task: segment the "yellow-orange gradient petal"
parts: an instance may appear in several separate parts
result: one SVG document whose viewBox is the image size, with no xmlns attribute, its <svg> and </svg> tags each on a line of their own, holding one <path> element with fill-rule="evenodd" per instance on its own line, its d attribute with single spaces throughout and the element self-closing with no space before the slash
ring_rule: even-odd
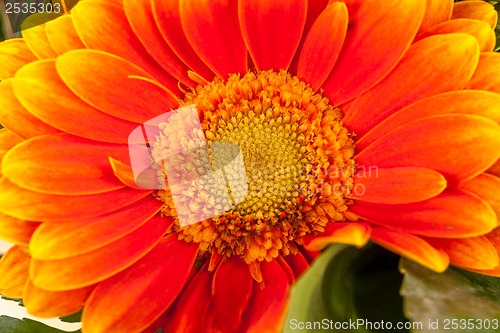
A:
<svg viewBox="0 0 500 333">
<path fill-rule="evenodd" d="M 79 289 L 66 291 L 50 291 L 38 288 L 29 280 L 25 287 L 23 295 L 23 304 L 26 308 L 29 314 L 42 318 L 49 318 L 65 316 L 72 314 L 82 309 L 86 300 L 95 286 L 91 286 Z"/>
<path fill-rule="evenodd" d="M 198 1 L 200 0 L 184 0 L 180 2 L 180 18 L 183 29 L 189 42 L 200 58 L 221 78 L 226 79 L 230 73 L 245 73 L 247 66 L 247 51 L 238 26 L 238 5 L 236 1 L 226 0 Z"/>
<path fill-rule="evenodd" d="M 152 2 L 149 0 L 124 0 L 123 4 L 126 16 L 131 26 L 137 37 L 142 43 L 151 56 L 170 74 L 185 84 L 190 86 L 194 83 L 188 78 L 188 72 L 189 68 L 180 60 L 167 43 L 161 34 L 156 24 L 153 14 Z"/>
<path fill-rule="evenodd" d="M 482 236 L 462 239 L 449 239 L 429 238 L 427 240 L 431 245 L 440 250 L 447 253 L 450 259 L 450 264 L 467 269 L 480 270 L 486 270 L 496 268 L 499 264 L 499 257 L 496 250 L 486 237 Z"/>
<path fill-rule="evenodd" d="M 329 223 L 326 227 L 324 232 L 316 235 L 307 235 L 303 238 L 304 246 L 307 250 L 315 251 L 319 251 L 331 244 L 335 243 L 339 243 L 351 245 L 355 245 L 357 247 L 363 247 L 369 241 L 370 237 L 371 228 L 368 224 L 362 223 L 342 223 Z"/>
<path fill-rule="evenodd" d="M 474 194 L 480 197 L 486 201 L 493 209 L 496 213 L 500 222 L 500 178 L 489 174 L 484 173 L 468 181 L 461 184 L 461 188 Z"/>
<path fill-rule="evenodd" d="M 45 23 L 61 15 L 43 12 L 44 13 L 36 13 L 29 16 L 24 20 L 21 26 L 22 30 L 22 36 L 28 47 L 39 59 L 48 59 L 57 57 L 57 54 L 50 44 L 46 32 L 46 23 Z"/>
<path fill-rule="evenodd" d="M 45 134 L 52 134 L 62 132 L 59 130 L 46 124 L 27 111 L 20 103 L 15 96 L 11 79 L 8 79 L 0 82 L 0 122 L 4 127 L 9 129 L 18 135 L 23 138 L 29 138 Z"/>
<path fill-rule="evenodd" d="M 0 211 L 4 213 L 20 219 L 39 221 L 62 221 L 72 219 L 86 218 L 93 217 L 111 212 L 119 209 L 139 200 L 153 191 L 141 191 L 128 188 L 124 188 L 108 192 L 90 195 L 76 195 L 70 196 L 40 193 L 24 189 L 14 184 L 4 177 L 0 179 Z"/>
<path fill-rule="evenodd" d="M 187 243 L 177 240 L 177 235 L 173 234 L 164 238 L 157 246 L 133 266 L 98 285 L 87 301 L 82 317 L 82 323 L 84 332 L 101 333 L 121 333 L 138 332 L 145 328 L 153 322 L 174 302 L 186 283 L 198 252 L 198 246 L 193 243 Z M 120 298 L 120 302 L 115 301 Z"/>
<path fill-rule="evenodd" d="M 456 33 L 465 33 L 474 36 L 479 43 L 481 52 L 486 52 L 493 51 L 496 41 L 495 31 L 491 29 L 490 25 L 483 21 L 471 19 L 456 19 L 439 24 L 423 31 L 418 35 L 415 41 L 417 41 L 432 35 Z"/>
<path fill-rule="evenodd" d="M 421 238 L 408 233 L 382 228 L 373 228 L 372 231 L 371 240 L 377 244 L 385 248 L 420 264 L 425 267 L 437 272 L 441 272 L 445 271 L 449 264 L 449 257 L 445 252 L 438 250 Z"/>
<path fill-rule="evenodd" d="M 488 23 L 492 29 L 495 29 L 498 21 L 498 15 L 493 6 L 486 2 L 482 1 L 464 1 L 456 2 L 453 8 L 452 19 L 467 18 L 481 20 Z"/>
<path fill-rule="evenodd" d="M 283 69 L 288 69 L 294 56 L 301 38 L 306 19 L 307 11 L 307 0 L 299 0 L 295 1 L 283 0 L 256 0 L 254 1 L 239 1 L 239 6 L 238 11 L 240 27 L 247 47 L 255 65 L 258 70 L 265 70 L 272 69 L 276 71 Z"/>
<path fill-rule="evenodd" d="M 170 220 L 163 218 L 153 218 L 148 221 L 130 233 L 109 244 L 103 246 L 83 254 L 62 259 L 52 260 L 43 260 L 33 259 L 30 266 L 30 277 L 34 284 L 39 287 L 48 290 L 59 291 L 70 290 L 85 287 L 104 280 L 122 271 L 136 262 L 152 249 L 160 240 L 171 225 Z"/>
<path fill-rule="evenodd" d="M 349 27 L 344 45 L 339 58 L 332 72 L 323 86 L 325 90 L 324 94 L 328 97 L 333 105 L 339 105 L 366 91 L 378 82 L 392 70 L 409 46 L 416 34 L 424 15 L 425 5 L 425 0 L 410 0 L 406 1 L 394 0 L 350 0 L 344 1 L 348 7 L 349 19 Z"/>
<path fill-rule="evenodd" d="M 164 203 L 150 196 L 149 196 L 115 212 L 93 218 L 70 221 L 59 223 L 43 223 L 33 236 L 30 243 L 30 250 L 32 258 L 43 260 L 53 260 L 66 258 L 82 254 L 99 248 L 116 241 L 124 237 L 139 228 L 152 218 L 161 208 Z M 172 224 L 172 219 L 165 218 Z"/>
<path fill-rule="evenodd" d="M 440 173 L 430 169 L 411 167 L 402 167 L 398 168 L 378 168 L 369 172 L 360 172 L 354 176 L 354 190 L 350 193 L 349 197 L 353 199 L 375 203 L 394 204 L 402 204 L 426 200 L 436 196 L 446 189 L 447 183 L 446 179 Z"/>
<path fill-rule="evenodd" d="M 453 182 L 463 181 L 472 178 L 489 168 L 500 157 L 500 135 L 500 126 L 490 119 L 473 115 L 457 114 L 440 115 L 423 118 L 399 127 L 378 139 L 358 154 L 355 158 L 364 168 L 375 167 L 382 168 L 412 166 L 433 169 L 439 172 Z"/>
<path fill-rule="evenodd" d="M 77 50 L 65 54 L 57 59 L 56 64 L 57 71 L 62 80 L 74 94 L 90 105 L 103 112 L 112 116 L 134 122 L 141 123 L 178 107 L 178 102 L 172 92 L 155 81 L 148 73 L 126 60 L 101 51 L 89 50 Z M 86 66 L 88 70 L 82 71 L 81 68 Z M 107 91 L 103 96 L 102 91 Z"/>
<path fill-rule="evenodd" d="M 25 246 L 28 246 L 32 235 L 41 223 L 35 222 L 26 221 L 19 219 L 0 213 L 0 237 L 3 239 L 13 243 Z"/>
<path fill-rule="evenodd" d="M 350 207 L 350 211 L 362 218 L 376 224 L 423 236 L 447 238 L 461 238 L 479 236 L 491 231 L 497 226 L 497 219 L 494 211 L 485 201 L 477 197 L 458 190 L 447 190 L 438 196 L 422 202 L 407 204 L 377 204 L 360 201 Z"/>
<path fill-rule="evenodd" d="M 428 37 L 415 44 L 410 48 L 396 68 L 381 82 L 376 86 L 356 99 L 350 108 L 344 120 L 347 128 L 360 135 L 365 133 L 393 113 L 402 108 L 421 99 L 440 93 L 464 88 L 476 68 L 479 57 L 479 47 L 475 38 L 465 34 L 448 34 Z"/>
<path fill-rule="evenodd" d="M 422 23 L 420 27 L 420 31 L 449 20 L 451 18 L 453 7 L 453 0 L 427 0 L 425 14 Z"/>
<path fill-rule="evenodd" d="M 32 63 L 22 68 L 13 80 L 14 93 L 24 107 L 35 116 L 51 126 L 71 134 L 99 141 L 118 143 L 128 143 L 128 134 L 139 125 L 138 124 L 108 115 L 96 109 L 84 102 L 71 92 L 56 72 L 55 60 L 46 60 Z"/>
<path fill-rule="evenodd" d="M 54 20 L 52 20 L 46 23 L 46 32 L 48 40 L 51 46 L 54 50 L 59 55 L 71 50 L 78 49 L 84 49 L 85 47 L 83 44 L 76 31 L 73 23 L 73 19 L 71 15 L 64 15 Z"/>
<path fill-rule="evenodd" d="M 23 66 L 28 63 L 37 60 L 36 56 L 30 51 L 23 39 L 10 39 L 0 43 L 0 63 L 2 64 L 0 67 L 0 79 L 4 80 L 8 78 L 13 77 L 16 72 Z"/>
<path fill-rule="evenodd" d="M 21 298 L 23 294 L 23 290 L 28 280 L 29 265 L 31 260 L 29 255 L 26 253 L 27 249 L 18 245 L 14 245 L 4 254 L 0 260 L 0 295 L 11 298 Z"/>
<path fill-rule="evenodd" d="M 500 257 L 500 228 L 496 228 L 496 229 L 489 233 L 484 236 L 493 246 L 496 250 L 499 257 Z M 486 270 L 472 270 L 477 272 L 477 273 L 498 277 L 500 277 L 500 265 L 498 265 L 498 266 L 492 269 Z"/>
<path fill-rule="evenodd" d="M 300 53 L 300 58 L 298 64 L 297 76 L 306 82 L 312 87 L 314 91 L 318 90 L 327 78 L 336 62 L 343 45 L 349 19 L 347 9 L 344 3 L 334 2 L 327 7 L 319 16 L 307 35 Z M 330 42 L 325 43 L 326 39 Z"/>
<path fill-rule="evenodd" d="M 3 128 L 1 129 L 0 130 L 0 161 L 1 161 L 6 153 L 16 145 L 24 141 L 23 140 L 23 139 L 8 129 L 4 128 Z"/>
<path fill-rule="evenodd" d="M 131 166 L 115 159 L 110 158 L 110 164 L 113 170 L 114 174 L 123 184 L 127 186 L 135 189 L 142 190 L 145 188 L 156 188 L 157 184 L 156 179 L 156 174 L 155 170 L 151 168 L 147 172 L 147 176 L 144 176 L 144 173 L 141 173 L 140 178 L 136 180 L 134 176 L 133 171 Z M 138 186 L 137 184 L 144 186 L 142 187 Z"/>
<path fill-rule="evenodd" d="M 236 332 L 241 324 L 242 316 L 248 304 L 252 292 L 253 280 L 248 266 L 243 259 L 236 256 L 223 260 L 216 270 L 214 276 L 212 284 L 212 296 L 209 304 L 203 316 L 205 321 L 204 326 L 208 332 Z M 226 316 L 220 316 L 223 312 Z M 232 320 L 227 320 L 227 318 L 232 318 Z"/>
<path fill-rule="evenodd" d="M 109 162 L 109 157 L 113 156 L 120 159 L 128 159 L 128 146 L 99 143 L 66 134 L 56 134 L 37 137 L 23 142 L 12 149 L 3 157 L 2 172 L 6 178 L 15 184 L 23 188 L 44 193 L 70 195 L 80 195 L 101 193 L 123 188 L 123 184 L 115 177 Z"/>
<path fill-rule="evenodd" d="M 500 93 L 500 53 L 481 53 L 479 61 L 478 66 L 467 87 L 473 89 L 478 89 L 491 91 L 496 93 Z"/>
<path fill-rule="evenodd" d="M 410 123 L 418 119 L 440 114 L 456 113 L 476 115 L 488 118 L 500 123 L 500 95 L 489 91 L 473 90 L 462 90 L 444 93 L 432 96 L 413 103 L 393 114 L 370 130 L 367 134 L 361 137 L 356 143 L 356 148 L 361 151 L 380 137 L 392 131 L 400 126 Z"/>
<path fill-rule="evenodd" d="M 289 292 L 289 285 L 286 275 L 275 260 L 268 262 L 262 262 L 261 268 L 264 284 L 262 285 L 254 281 L 254 285 L 250 302 L 244 314 L 244 319 L 241 332 L 256 333 L 265 332 L 266 330 L 270 332 L 279 332 L 283 325 L 287 311 L 287 304 Z"/>
</svg>

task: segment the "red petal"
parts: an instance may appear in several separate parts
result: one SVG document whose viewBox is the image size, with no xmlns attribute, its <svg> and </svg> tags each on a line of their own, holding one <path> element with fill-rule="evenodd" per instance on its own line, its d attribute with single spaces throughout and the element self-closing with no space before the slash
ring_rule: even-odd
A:
<svg viewBox="0 0 500 333">
<path fill-rule="evenodd" d="M 171 225 L 170 219 L 162 218 L 153 218 L 135 230 L 114 242 L 83 254 L 63 259 L 49 260 L 43 260 L 33 259 L 31 263 L 30 272 L 30 276 L 34 284 L 42 289 L 58 291 L 70 290 L 85 287 L 104 280 L 122 271 L 136 262 L 148 253 L 161 239 Z"/>
<path fill-rule="evenodd" d="M 449 259 L 446 253 L 436 249 L 423 239 L 407 233 L 381 228 L 373 228 L 371 237 L 372 241 L 396 253 L 420 264 L 428 268 L 437 272 L 441 272 L 445 271 L 449 264 Z"/>
<path fill-rule="evenodd" d="M 16 96 L 24 107 L 37 118 L 50 125 L 65 132 L 83 137 L 100 141 L 118 143 L 128 143 L 128 134 L 139 125 L 138 124 L 107 115 L 88 105 L 71 92 L 60 78 L 56 71 L 55 61 L 47 60 L 47 61 L 31 63 L 18 71 L 13 81 L 13 87 Z"/>
<path fill-rule="evenodd" d="M 186 243 L 177 240 L 177 234 L 173 234 L 162 239 L 160 243 L 137 263 L 131 267 L 99 285 L 91 295 L 86 304 L 82 318 L 83 330 L 87 332 L 100 333 L 122 333 L 137 332 L 144 329 L 158 318 L 175 300 L 185 285 L 198 252 L 198 246 L 194 243 Z"/>
<path fill-rule="evenodd" d="M 246 73 L 247 53 L 238 25 L 238 10 L 236 1 L 226 0 L 217 0 L 200 2 L 199 0 L 185 0 L 180 2 L 180 17 L 183 29 L 189 42 L 202 60 L 221 78 L 226 79 L 230 73 Z"/>
<path fill-rule="evenodd" d="M 237 332 L 241 323 L 242 315 L 246 308 L 252 292 L 252 284 L 253 280 L 249 270 L 249 266 L 239 257 L 234 256 L 221 263 L 218 267 L 215 273 L 212 285 L 212 297 L 211 302 L 204 316 L 205 322 L 205 330 L 208 332 Z M 231 317 L 231 321 L 226 319 Z"/>
<path fill-rule="evenodd" d="M 22 296 L 24 287 L 28 281 L 29 265 L 31 259 L 25 248 L 15 245 L 8 250 L 0 259 L 0 295 L 11 298 L 21 298 Z"/>
<path fill-rule="evenodd" d="M 399 127 L 378 139 L 356 156 L 356 160 L 365 168 L 372 167 L 382 168 L 412 166 L 434 169 L 453 181 L 458 181 L 470 179 L 489 168 L 500 156 L 498 148 L 500 144 L 500 126 L 491 120 L 479 116 L 451 114 L 427 117 Z"/>
<path fill-rule="evenodd" d="M 67 291 L 49 291 L 38 288 L 29 280 L 24 290 L 23 297 L 23 304 L 26 308 L 29 314 L 42 318 L 60 317 L 72 314 L 83 308 L 84 303 L 95 286 L 92 286 L 80 289 Z"/>
<path fill-rule="evenodd" d="M 317 19 L 307 35 L 300 56 L 298 65 L 297 76 L 301 79 L 310 84 L 315 91 L 319 89 L 330 73 L 340 53 L 344 40 L 349 20 L 346 6 L 342 3 L 334 2 L 327 7 L 320 15 Z"/>
<path fill-rule="evenodd" d="M 359 135 L 365 133 L 390 115 L 402 108 L 421 99 L 440 93 L 464 88 L 475 70 L 479 57 L 479 48 L 476 40 L 472 36 L 464 34 L 449 34 L 429 37 L 413 45 L 395 69 L 379 84 L 361 96 L 354 102 L 344 120 L 347 127 Z M 418 79 L 414 74 L 418 72 Z"/>
<path fill-rule="evenodd" d="M 103 52 L 88 50 L 80 50 L 71 52 L 59 57 L 56 62 L 57 71 L 63 81 L 74 94 L 90 105 L 105 113 L 118 118 L 140 123 L 179 107 L 178 101 L 171 92 L 152 79 L 148 73 L 128 61 Z M 91 68 L 86 64 L 92 63 Z M 87 68 L 83 72 L 81 68 Z"/>
<path fill-rule="evenodd" d="M 239 20 L 244 40 L 255 65 L 258 70 L 265 70 L 272 69 L 276 71 L 284 69 L 288 69 L 294 56 L 301 38 L 306 19 L 307 11 L 307 0 L 290 1 L 288 0 L 259 0 L 249 1 L 239 0 Z"/>
<path fill-rule="evenodd" d="M 431 245 L 440 250 L 447 253 L 450 259 L 450 264 L 467 269 L 482 270 L 493 269 L 499 265 L 499 256 L 493 245 L 489 242 L 487 238 L 483 236 L 460 239 L 445 239 L 431 238 L 427 240 Z"/>
<path fill-rule="evenodd" d="M 109 192 L 91 195 L 73 196 L 69 196 L 39 193 L 24 189 L 12 183 L 4 177 L 0 179 L 0 211 L 6 214 L 16 217 L 20 219 L 38 221 L 60 221 L 93 217 L 111 212 L 131 204 L 150 194 L 152 191 L 141 191 L 125 188 Z"/>
<path fill-rule="evenodd" d="M 302 255 L 303 254 L 299 252 L 296 254 L 291 254 L 284 257 L 285 260 L 293 272 L 295 277 L 298 277 L 310 267 L 309 263 L 307 259 Z"/>
<path fill-rule="evenodd" d="M 262 262 L 261 267 L 264 282 L 260 284 L 255 281 L 251 300 L 244 314 L 244 320 L 241 331 L 250 333 L 271 332 L 281 332 L 285 318 L 287 306 L 287 302 L 289 293 L 289 283 L 286 275 L 277 262 L 274 260 L 270 262 Z"/>
<path fill-rule="evenodd" d="M 30 244 L 30 250 L 33 258 L 43 260 L 53 260 L 66 258 L 86 253 L 97 249 L 114 242 L 128 235 L 133 232 L 153 218 L 158 212 L 164 204 L 155 198 L 148 196 L 118 211 L 94 218 L 69 221 L 62 223 L 43 223 L 32 238 Z M 158 217 L 154 219 L 169 219 L 166 217 Z"/>
<path fill-rule="evenodd" d="M 348 7 L 349 19 L 349 27 L 343 49 L 337 62 L 332 72 L 323 86 L 325 90 L 324 94 L 329 97 L 333 105 L 339 105 L 366 91 L 373 86 L 389 73 L 396 65 L 411 43 L 419 27 L 423 17 L 425 8 L 424 1 L 416 0 L 407 1 L 393 0 L 377 1 L 355 0 L 344 1 Z"/>
<path fill-rule="evenodd" d="M 446 191 L 437 197 L 418 203 L 392 205 L 388 204 L 376 204 L 359 201 L 350 207 L 350 211 L 373 223 L 424 236 L 446 238 L 462 238 L 482 235 L 494 229 L 497 225 L 496 215 L 488 204 L 475 196 L 456 190 L 458 191 Z"/>
<path fill-rule="evenodd" d="M 392 168 L 391 169 L 377 168 L 375 172 L 367 171 L 358 172 L 354 178 L 354 186 L 353 190 L 348 197 L 353 199 L 375 203 L 394 204 L 402 204 L 416 202 L 426 200 L 436 196 L 446 189 L 447 183 L 446 179 L 439 173 L 431 169 L 408 167 Z"/>
<path fill-rule="evenodd" d="M 2 165 L 2 173 L 13 183 L 24 188 L 42 193 L 76 195 L 95 194 L 120 189 L 123 185 L 114 176 L 108 160 L 109 156 L 114 156 L 122 159 L 128 157 L 128 151 L 127 146 L 99 143 L 65 134 L 56 134 L 37 137 L 23 142 L 10 150 L 4 157 Z"/>
<path fill-rule="evenodd" d="M 382 136 L 392 131 L 400 126 L 410 123 L 420 118 L 436 115 L 450 113 L 456 113 L 476 115 L 489 118 L 500 124 L 500 95 L 486 91 L 472 90 L 462 90 L 444 93 L 426 98 L 410 105 L 393 114 L 373 128 L 369 132 L 356 142 L 356 149 L 362 150 Z"/>
</svg>

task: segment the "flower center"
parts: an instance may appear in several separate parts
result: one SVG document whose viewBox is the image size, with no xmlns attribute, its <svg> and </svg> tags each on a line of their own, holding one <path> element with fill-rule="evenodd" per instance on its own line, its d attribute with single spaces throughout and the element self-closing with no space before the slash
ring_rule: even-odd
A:
<svg viewBox="0 0 500 333">
<path fill-rule="evenodd" d="M 202 252 L 215 252 L 222 256 L 239 255 L 248 263 L 272 259 L 280 255 L 295 254 L 303 236 L 312 232 L 322 232 L 327 222 L 345 220 L 348 207 L 351 203 L 346 197 L 351 191 L 355 168 L 353 139 L 342 123 L 342 114 L 340 109 L 330 106 L 327 99 L 312 90 L 307 84 L 285 72 L 264 71 L 257 73 L 249 73 L 243 76 L 233 75 L 225 82 L 218 79 L 198 87 L 191 92 L 186 93 L 181 106 L 196 104 L 202 130 L 208 144 L 208 156 L 202 150 L 190 153 L 195 155 L 183 158 L 184 163 L 173 163 L 176 174 L 189 173 L 196 169 L 196 176 L 209 174 L 217 163 L 217 159 L 225 161 L 224 186 L 219 185 L 211 178 L 205 178 L 189 188 L 183 188 L 183 196 L 176 197 L 173 189 L 162 191 L 158 194 L 166 203 L 162 213 L 169 215 L 193 214 L 194 209 L 199 212 L 222 211 L 222 213 L 187 226 L 176 225 L 176 229 L 184 241 L 199 243 Z M 184 147 L 196 147 L 195 143 L 203 138 L 202 133 L 192 131 L 189 142 L 184 142 Z M 238 159 L 240 154 L 242 168 L 231 169 L 230 162 Z M 209 168 L 199 168 L 204 157 Z M 203 204 L 195 200 L 195 195 L 204 197 Z M 228 200 L 219 199 L 229 197 L 222 194 L 224 190 L 230 195 Z M 175 133 L 165 133 L 164 140 Z M 213 200 L 205 199 L 212 196 Z"/>
</svg>

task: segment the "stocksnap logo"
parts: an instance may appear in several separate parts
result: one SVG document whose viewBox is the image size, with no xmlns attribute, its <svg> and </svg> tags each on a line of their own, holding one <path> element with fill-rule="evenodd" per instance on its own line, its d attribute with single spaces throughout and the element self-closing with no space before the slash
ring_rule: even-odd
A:
<svg viewBox="0 0 500 333">
<path fill-rule="evenodd" d="M 244 161 L 240 147 L 236 144 L 228 142 L 212 142 L 208 144 L 203 131 L 198 113 L 195 105 L 191 105 L 163 114 L 148 121 L 135 129 L 129 136 L 129 150 L 130 160 L 135 181 L 138 186 L 145 189 L 165 190 L 172 199 L 181 226 L 187 226 L 219 215 L 229 211 L 244 200 L 248 192 L 248 186 Z"/>
</svg>

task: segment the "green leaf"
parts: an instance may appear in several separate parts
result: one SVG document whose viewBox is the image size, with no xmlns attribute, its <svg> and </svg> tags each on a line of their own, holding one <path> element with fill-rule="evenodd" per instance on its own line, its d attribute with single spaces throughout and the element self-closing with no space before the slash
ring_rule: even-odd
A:
<svg viewBox="0 0 500 333">
<path fill-rule="evenodd" d="M 6 316 L 0 316 L 0 327 L 2 333 L 67 333 L 67 331 L 63 331 L 46 325 L 36 321 L 30 319 L 24 318 L 22 320 Z M 77 333 L 81 331 L 78 330 L 71 333 Z"/>
<path fill-rule="evenodd" d="M 319 332 L 327 330 L 338 332 L 374 332 L 386 329 L 396 332 L 409 332 L 403 326 L 409 324 L 402 314 L 402 300 L 399 293 L 402 277 L 398 270 L 399 257 L 377 246 L 371 245 L 360 250 L 355 248 L 336 245 L 332 247 L 317 260 L 310 269 L 298 282 L 292 291 L 290 312 L 285 325 L 285 332 Z M 403 325 L 402 329 L 397 329 L 397 324 Z"/>
<path fill-rule="evenodd" d="M 74 323 L 81 322 L 82 310 L 80 310 L 80 311 L 64 317 L 60 317 L 59 319 L 64 322 L 70 323 Z"/>
<path fill-rule="evenodd" d="M 446 332 L 500 332 L 500 278 L 496 278 L 464 271 L 456 268 L 451 268 L 443 273 L 435 273 L 419 265 L 402 259 L 400 268 L 404 275 L 403 285 L 401 291 L 404 298 L 404 310 L 408 318 L 422 323 L 422 328 L 413 330 L 412 332 L 431 332 L 435 333 Z"/>
</svg>

